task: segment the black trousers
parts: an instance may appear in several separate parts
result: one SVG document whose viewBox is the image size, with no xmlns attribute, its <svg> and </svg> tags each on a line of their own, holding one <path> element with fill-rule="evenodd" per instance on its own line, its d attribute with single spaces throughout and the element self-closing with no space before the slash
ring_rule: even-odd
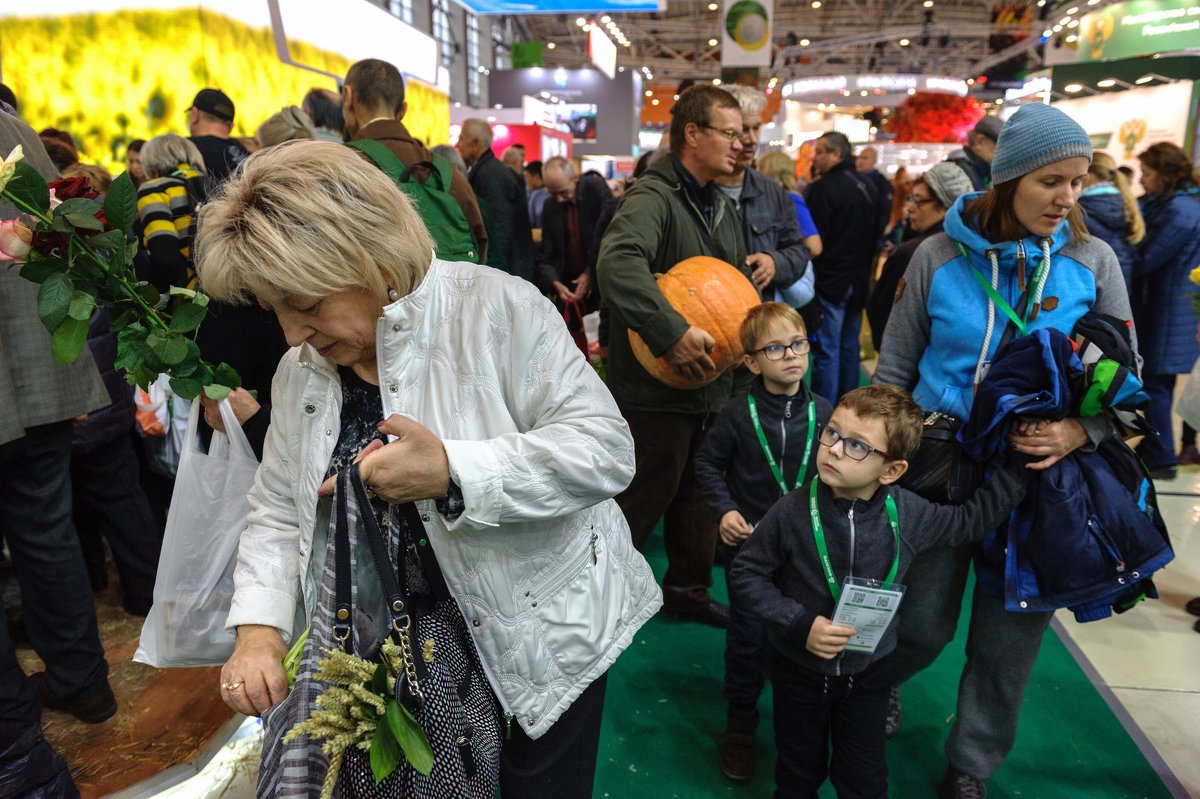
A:
<svg viewBox="0 0 1200 799">
<path fill-rule="evenodd" d="M 894 681 L 894 659 L 890 655 L 872 664 L 862 672 L 849 676 L 826 676 L 799 665 L 772 649 L 771 660 L 777 757 L 775 799 L 816 799 L 818 790 L 827 778 L 831 780 L 840 799 L 887 799 L 887 771 L 884 729 L 890 688 Z"/>
<path fill-rule="evenodd" d="M 513 719 L 510 737 L 502 743 L 500 770 L 500 796 L 504 799 L 588 799 L 592 797 L 607 676 L 604 674 L 588 686 L 548 732 L 535 740 L 529 738 L 520 727 L 519 720 Z"/>
</svg>

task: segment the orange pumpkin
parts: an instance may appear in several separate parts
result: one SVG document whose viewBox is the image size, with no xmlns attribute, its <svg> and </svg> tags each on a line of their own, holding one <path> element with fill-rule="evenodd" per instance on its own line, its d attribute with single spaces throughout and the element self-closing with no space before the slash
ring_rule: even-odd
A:
<svg viewBox="0 0 1200 799">
<path fill-rule="evenodd" d="M 709 354 L 717 368 L 700 380 L 682 376 L 674 370 L 665 358 L 656 358 L 639 334 L 630 329 L 628 333 L 633 353 L 641 365 L 660 382 L 677 389 L 694 389 L 716 380 L 724 371 L 738 362 L 743 354 L 739 336 L 739 329 L 747 311 L 761 302 L 756 289 L 747 277 L 727 262 L 708 256 L 696 256 L 683 261 L 673 267 L 665 274 L 657 275 L 657 285 L 669 303 L 690 325 L 703 329 L 715 339 L 715 345 Z"/>
</svg>

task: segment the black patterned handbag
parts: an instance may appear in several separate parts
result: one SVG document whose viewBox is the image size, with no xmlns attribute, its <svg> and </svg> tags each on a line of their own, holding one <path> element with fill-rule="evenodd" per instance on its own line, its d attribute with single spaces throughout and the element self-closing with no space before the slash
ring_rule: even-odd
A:
<svg viewBox="0 0 1200 799">
<path fill-rule="evenodd" d="M 395 698 L 411 713 L 425 733 L 434 754 L 432 770 L 427 776 L 416 770 L 402 755 L 396 769 L 380 783 L 375 782 L 368 753 L 357 749 L 346 751 L 334 795 L 346 799 L 493 799 L 498 781 L 501 742 L 499 710 L 465 621 L 445 583 L 414 503 L 387 507 L 390 519 L 400 530 L 399 550 L 395 570 L 384 539 L 356 463 L 339 475 L 337 493 L 336 552 L 337 584 L 334 635 L 349 652 L 354 638 L 352 623 L 349 527 L 354 521 L 347 509 L 346 492 L 353 490 L 361 523 L 390 613 L 390 636 L 402 652 L 395 685 Z M 411 592 L 407 564 L 414 553 L 429 591 Z"/>
<path fill-rule="evenodd" d="M 917 452 L 909 461 L 909 467 L 899 481 L 900 486 L 928 500 L 942 504 L 962 504 L 970 498 L 981 483 L 981 466 L 967 458 L 956 436 L 964 423 L 957 418 L 937 411 L 926 417 L 922 430 L 922 438 Z"/>
</svg>

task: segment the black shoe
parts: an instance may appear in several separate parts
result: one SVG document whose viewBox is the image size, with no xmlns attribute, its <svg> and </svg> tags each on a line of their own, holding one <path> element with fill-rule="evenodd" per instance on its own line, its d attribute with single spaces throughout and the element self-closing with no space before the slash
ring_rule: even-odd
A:
<svg viewBox="0 0 1200 799">
<path fill-rule="evenodd" d="M 125 597 L 122 604 L 126 613 L 143 618 L 147 616 L 153 603 L 152 598 Z"/>
<path fill-rule="evenodd" d="M 949 766 L 939 787 L 939 793 L 942 799 L 986 799 L 987 793 L 984 782 L 957 770 Z"/>
<path fill-rule="evenodd" d="M 1200 616 L 1200 596 L 1193 598 L 1186 603 L 1185 610 L 1190 614 Z"/>
<path fill-rule="evenodd" d="M 711 599 L 707 605 L 698 607 L 682 609 L 663 607 L 662 612 L 665 617 L 673 620 L 699 623 L 720 628 L 727 628 L 729 624 L 729 607 Z"/>
<path fill-rule="evenodd" d="M 895 737 L 898 733 L 901 725 L 902 713 L 900 690 L 900 686 L 893 686 L 890 690 L 889 695 L 887 713 L 885 721 L 885 738 L 890 739 Z"/>
<path fill-rule="evenodd" d="M 1152 480 L 1172 480 L 1176 478 L 1177 474 L 1177 467 L 1173 465 L 1152 468 L 1148 468 L 1148 473 Z"/>
<path fill-rule="evenodd" d="M 93 699 L 81 701 L 51 697 L 44 690 L 44 671 L 29 675 L 29 680 L 38 693 L 45 708 L 67 712 L 86 723 L 93 724 L 103 722 L 117 713 L 118 705 L 110 686 L 105 681 L 103 693 Z"/>
</svg>

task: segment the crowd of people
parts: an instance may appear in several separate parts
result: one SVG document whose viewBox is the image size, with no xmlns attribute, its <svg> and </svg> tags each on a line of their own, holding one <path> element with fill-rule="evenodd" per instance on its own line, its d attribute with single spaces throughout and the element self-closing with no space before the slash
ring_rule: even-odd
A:
<svg viewBox="0 0 1200 799">
<path fill-rule="evenodd" d="M 417 141 L 405 126 L 405 81 L 392 64 L 364 59 L 348 70 L 340 94 L 318 88 L 262 122 L 252 140 L 232 137 L 235 101 L 216 87 L 199 90 L 188 112 L 189 136 L 168 133 L 128 143 L 127 170 L 137 187 L 136 275 L 156 288 L 199 287 L 213 299 L 197 341 L 207 361 L 231 363 L 243 378 L 228 403 L 261 464 L 240 538 L 229 623 L 238 643 L 221 670 L 220 694 L 232 709 L 265 719 L 259 796 L 314 796 L 328 779 L 354 780 L 354 762 L 288 732 L 318 711 L 320 654 L 332 646 L 365 656 L 389 638 L 405 653 L 394 695 L 431 734 L 432 774 L 401 760 L 393 779 L 412 796 L 591 796 L 608 669 L 651 615 L 725 628 L 725 722 L 716 767 L 734 782 L 754 777 L 761 691 L 773 683 L 777 797 L 811 797 L 829 779 L 841 797 L 887 796 L 886 740 L 902 729 L 902 686 L 952 641 L 972 563 L 971 632 L 940 792 L 978 798 L 1014 744 L 1022 697 L 1053 611 L 1015 612 L 1005 600 L 1004 525 L 1045 497 L 1040 481 L 1067 468 L 1107 470 L 1126 448 L 1112 416 L 1028 407 L 1010 412 L 998 441 L 972 427 L 996 413 L 995 386 L 1020 358 L 1098 323 L 1124 333 L 1130 364 L 1149 396 L 1138 456 L 1154 479 L 1200 461 L 1191 428 L 1176 449 L 1170 421 L 1175 382 L 1200 356 L 1187 281 L 1200 260 L 1200 182 L 1184 149 L 1159 142 L 1138 155 L 1143 195 L 1072 119 L 1051 105 L 1024 105 L 1006 122 L 984 116 L 951 158 L 912 178 L 878 171 L 879 152 L 831 131 L 815 139 L 812 180 L 801 194 L 794 162 L 781 152 L 758 153 L 765 96 L 753 87 L 694 85 L 678 96 L 665 146 L 640 158 L 634 175 L 617 186 L 559 156 L 529 163 L 519 146 L 496 155 L 487 121 L 467 119 L 455 145 Z M 0 269 L 0 494 L 10 512 L 0 524 L 23 603 L 0 620 L 0 782 L 8 796 L 77 796 L 66 765 L 40 736 L 42 706 L 97 724 L 117 714 L 91 596 L 107 587 L 106 539 L 129 614 L 149 612 L 171 487 L 170 469 L 156 468 L 102 308 L 91 321 L 90 357 L 56 368 L 36 312 L 36 286 Z M 718 375 L 711 332 L 689 322 L 667 301 L 654 276 L 693 256 L 712 256 L 736 267 L 763 299 L 740 322 L 741 363 Z M 0 93 L 0 152 L 19 144 L 44 178 L 81 177 L 102 197 L 112 177 L 81 160 L 69 132 L 25 126 L 15 95 Z M 922 482 L 927 429 L 950 422 L 971 480 Z M 634 332 L 691 389 L 667 386 L 636 359 L 629 335 Z M 586 360 L 581 317 L 599 310 L 606 379 Z M 641 553 L 660 523 L 668 565 L 660 589 Z M 869 595 L 883 617 L 874 631 L 854 628 L 846 606 Z M 47 670 L 26 678 L 13 644 L 28 640 Z M 1059 558 L 1051 570 L 1065 581 L 1090 579 L 1084 559 Z M 864 387 L 863 313 L 879 362 Z M 217 404 L 203 397 L 206 437 L 225 428 Z M 726 573 L 728 606 L 710 595 L 716 562 Z M 347 567 L 343 520 L 364 537 Z M 285 673 L 284 655 L 304 640 L 297 673 Z M 413 653 L 408 630 L 429 639 Z M 447 714 L 460 726 L 443 741 Z"/>
</svg>

